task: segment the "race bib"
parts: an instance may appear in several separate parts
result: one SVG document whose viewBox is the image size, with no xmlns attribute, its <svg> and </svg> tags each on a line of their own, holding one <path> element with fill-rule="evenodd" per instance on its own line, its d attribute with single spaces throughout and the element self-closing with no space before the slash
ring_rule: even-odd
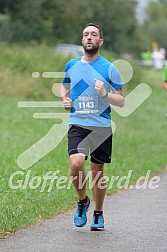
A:
<svg viewBox="0 0 167 252">
<path fill-rule="evenodd" d="M 82 96 L 78 97 L 75 101 L 75 112 L 81 114 L 90 113 L 94 113 L 98 112 L 98 96 L 93 97 L 87 96 Z"/>
</svg>

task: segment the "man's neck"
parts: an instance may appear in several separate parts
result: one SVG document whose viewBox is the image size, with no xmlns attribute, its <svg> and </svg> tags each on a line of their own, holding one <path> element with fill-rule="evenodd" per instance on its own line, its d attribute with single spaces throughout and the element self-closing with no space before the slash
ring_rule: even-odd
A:
<svg viewBox="0 0 167 252">
<path fill-rule="evenodd" d="M 81 60 L 84 62 L 92 62 L 96 60 L 99 56 L 99 53 L 97 53 L 93 55 L 92 55 L 85 53 L 85 55 L 83 56 Z"/>
</svg>

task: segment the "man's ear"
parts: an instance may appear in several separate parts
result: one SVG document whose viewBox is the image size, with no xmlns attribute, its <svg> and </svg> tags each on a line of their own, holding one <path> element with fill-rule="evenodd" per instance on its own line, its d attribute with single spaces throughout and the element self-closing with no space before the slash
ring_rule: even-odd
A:
<svg viewBox="0 0 167 252">
<path fill-rule="evenodd" d="M 100 46 L 102 46 L 104 42 L 104 40 L 102 39 L 100 39 Z"/>
</svg>

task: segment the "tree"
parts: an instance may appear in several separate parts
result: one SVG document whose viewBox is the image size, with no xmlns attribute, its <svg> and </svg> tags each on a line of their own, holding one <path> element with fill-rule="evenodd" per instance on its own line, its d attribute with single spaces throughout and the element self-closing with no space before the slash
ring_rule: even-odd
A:
<svg viewBox="0 0 167 252">
<path fill-rule="evenodd" d="M 27 1 L 19 0 L 0 0 L 2 2 L 0 12 L 5 11 L 9 14 L 10 18 L 11 42 L 25 42 L 36 41 L 40 43 L 47 42 L 48 44 L 61 42 L 66 43 L 74 43 L 79 44 L 81 43 L 82 31 L 85 25 L 90 22 L 94 22 L 100 25 L 104 33 L 105 42 L 104 47 L 111 49 L 118 53 L 126 51 L 135 51 L 136 44 L 133 42 L 136 37 L 137 23 L 134 15 L 135 11 L 135 1 L 109 0 L 103 0 L 99 1 L 95 0 L 84 0 L 80 1 L 76 0 L 35 0 L 25 0 Z"/>
<path fill-rule="evenodd" d="M 143 32 L 147 31 L 147 37 L 151 47 L 152 41 L 157 41 L 159 47 L 167 48 L 166 42 L 167 40 L 167 24 L 166 20 L 167 14 L 167 1 L 165 0 L 159 0 L 161 1 L 153 2 L 151 3 L 148 8 L 147 13 L 147 18 L 143 26 Z"/>
<path fill-rule="evenodd" d="M 132 42 L 135 32 L 137 24 L 134 16 L 135 2 L 131 1 L 109 0 L 111 1 L 103 0 L 99 1 L 93 0 L 92 1 L 86 0 L 81 1 L 73 0 L 62 0 L 61 2 L 57 2 L 57 10 L 60 10 L 55 17 L 54 22 L 54 31 L 56 36 L 62 41 L 69 43 L 80 43 L 81 39 L 81 34 L 82 30 L 86 23 L 90 22 L 94 22 L 100 25 L 104 33 L 105 42 L 104 47 L 111 48 L 117 52 L 122 52 L 129 49 L 133 50 L 134 47 Z M 121 2 L 121 8 L 119 7 Z"/>
</svg>

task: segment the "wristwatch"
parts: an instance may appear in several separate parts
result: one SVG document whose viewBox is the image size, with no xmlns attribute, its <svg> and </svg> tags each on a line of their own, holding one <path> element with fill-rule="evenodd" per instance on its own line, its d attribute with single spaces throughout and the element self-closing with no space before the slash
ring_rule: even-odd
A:
<svg viewBox="0 0 167 252">
<path fill-rule="evenodd" d="M 105 92 L 107 93 L 103 96 L 101 97 L 103 98 L 107 98 L 108 94 L 108 91 Z"/>
</svg>

